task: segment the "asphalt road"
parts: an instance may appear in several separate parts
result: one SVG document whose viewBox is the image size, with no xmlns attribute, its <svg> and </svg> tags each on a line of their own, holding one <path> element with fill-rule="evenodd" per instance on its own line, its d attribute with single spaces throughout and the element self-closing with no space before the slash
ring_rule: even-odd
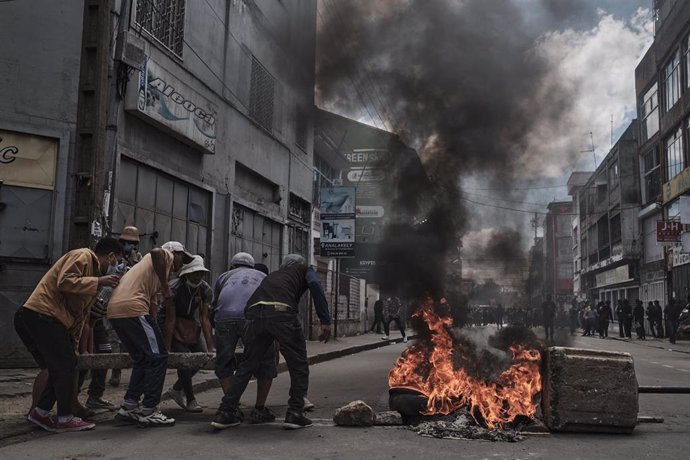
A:
<svg viewBox="0 0 690 460">
<path fill-rule="evenodd" d="M 495 443 L 483 441 L 464 441 L 423 438 L 402 427 L 345 428 L 333 426 L 331 419 L 334 409 L 356 399 L 362 399 L 378 410 L 387 410 L 387 373 L 395 359 L 404 348 L 402 343 L 312 366 L 310 398 L 318 407 L 312 414 L 315 426 L 299 431 L 284 431 L 279 426 L 284 413 L 289 379 L 286 373 L 276 379 L 268 402 L 278 416 L 278 423 L 265 425 L 244 425 L 215 433 L 208 425 L 220 398 L 220 390 L 213 390 L 199 395 L 198 400 L 207 408 L 203 414 L 185 414 L 172 403 L 166 403 L 162 410 L 179 420 L 174 427 L 141 429 L 131 426 L 116 426 L 113 422 L 100 423 L 95 431 L 42 436 L 0 449 L 0 458 L 114 459 L 147 458 L 357 459 L 383 458 L 396 459 L 445 458 L 579 459 L 687 458 L 690 447 L 690 395 L 640 395 L 640 414 L 663 416 L 666 423 L 639 425 L 632 435 L 576 434 L 555 434 L 533 435 L 518 443 Z M 633 352 L 639 385 L 690 385 L 690 355 L 635 344 L 595 338 L 576 338 L 574 346 Z M 254 386 L 252 382 L 242 402 L 248 406 L 254 401 Z"/>
</svg>

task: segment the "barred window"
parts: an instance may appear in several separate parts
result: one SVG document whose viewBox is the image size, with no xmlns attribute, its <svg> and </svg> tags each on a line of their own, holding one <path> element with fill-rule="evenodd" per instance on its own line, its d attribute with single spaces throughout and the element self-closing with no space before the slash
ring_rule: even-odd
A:
<svg viewBox="0 0 690 460">
<path fill-rule="evenodd" d="M 135 19 L 137 24 L 149 33 L 162 44 L 181 58 L 183 49 L 184 31 L 185 0 L 138 0 L 136 4 L 136 12 Z"/>
<path fill-rule="evenodd" d="M 666 159 L 667 175 L 666 180 L 669 181 L 672 179 L 684 169 L 684 152 L 682 138 L 682 128 L 678 128 L 675 133 L 666 139 L 665 151 L 666 153 Z"/>
<path fill-rule="evenodd" d="M 680 51 L 678 50 L 664 68 L 664 73 L 665 107 L 666 111 L 670 110 L 679 99 L 680 97 L 681 88 Z"/>
<path fill-rule="evenodd" d="M 273 125 L 275 79 L 267 70 L 256 58 L 252 56 L 251 78 L 250 91 L 250 105 L 249 109 L 250 115 L 256 122 L 268 131 L 272 131 Z"/>
</svg>

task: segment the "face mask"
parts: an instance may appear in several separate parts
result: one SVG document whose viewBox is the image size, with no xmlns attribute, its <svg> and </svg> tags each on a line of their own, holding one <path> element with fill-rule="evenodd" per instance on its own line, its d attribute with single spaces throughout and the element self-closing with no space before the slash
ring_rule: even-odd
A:
<svg viewBox="0 0 690 460">
<path fill-rule="evenodd" d="M 123 248 L 126 254 L 137 251 L 137 245 L 130 243 L 125 243 L 124 245 L 123 243 Z"/>
<path fill-rule="evenodd" d="M 195 288 L 199 287 L 203 280 L 200 280 L 200 281 L 196 283 L 192 283 L 191 281 L 187 280 L 186 281 L 187 285 L 191 288 Z"/>
</svg>

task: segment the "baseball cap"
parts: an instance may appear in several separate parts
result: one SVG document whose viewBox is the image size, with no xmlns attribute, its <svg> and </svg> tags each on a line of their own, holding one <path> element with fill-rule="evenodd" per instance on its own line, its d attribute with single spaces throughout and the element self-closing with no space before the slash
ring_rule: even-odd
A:
<svg viewBox="0 0 690 460">
<path fill-rule="evenodd" d="M 194 258 L 192 254 L 186 251 L 184 247 L 180 242 L 176 241 L 170 241 L 163 244 L 162 248 L 172 252 L 181 252 L 183 255 L 183 263 L 186 264 L 190 263 Z"/>
</svg>

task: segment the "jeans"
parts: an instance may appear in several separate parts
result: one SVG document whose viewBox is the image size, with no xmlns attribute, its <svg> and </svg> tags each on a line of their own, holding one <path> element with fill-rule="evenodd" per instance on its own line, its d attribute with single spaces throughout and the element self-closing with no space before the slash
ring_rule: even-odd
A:
<svg viewBox="0 0 690 460">
<path fill-rule="evenodd" d="M 388 336 L 390 335 L 390 324 L 393 320 L 395 322 L 397 326 L 400 331 L 403 338 L 406 336 L 404 327 L 403 326 L 401 319 L 397 316 L 392 316 L 387 318 L 388 319 L 383 322 L 385 335 Z"/>
<path fill-rule="evenodd" d="M 216 321 L 215 328 L 216 361 L 215 372 L 216 376 L 220 379 L 231 377 L 237 368 L 237 362 L 235 358 L 235 353 L 238 342 L 241 338 L 246 345 L 246 338 L 247 322 L 245 319 L 232 321 Z M 275 347 L 269 347 L 265 354 L 263 359 L 254 375 L 258 378 L 266 378 L 271 379 L 277 377 L 276 356 Z"/>
<path fill-rule="evenodd" d="M 160 329 L 155 320 L 149 315 L 139 317 L 110 319 L 111 323 L 132 359 L 132 372 L 128 388 L 124 398 L 125 402 L 133 404 L 138 404 L 143 394 L 143 409 L 154 409 L 159 404 L 164 384 L 166 372 L 168 355 Z"/>
<path fill-rule="evenodd" d="M 381 333 L 381 326 L 383 322 L 383 316 L 380 314 L 375 314 L 375 317 L 370 329 L 371 333 L 372 332 L 376 329 L 376 333 Z"/>
<path fill-rule="evenodd" d="M 57 401 L 57 416 L 67 416 L 71 414 L 71 404 L 73 397 L 77 362 L 72 339 L 63 324 L 53 317 L 43 315 L 26 308 L 20 308 L 15 315 L 15 328 L 20 338 L 34 357 L 41 369 L 48 369 L 48 379 L 47 384 L 36 405 L 43 410 L 50 411 Z"/>
<path fill-rule="evenodd" d="M 272 306 L 258 305 L 250 308 L 246 311 L 247 325 L 245 336 L 245 356 L 231 379 L 229 388 L 221 403 L 220 410 L 227 411 L 235 411 L 239 406 L 240 399 L 253 374 L 258 371 L 268 350 L 274 347 L 273 342 L 278 341 L 289 371 L 291 384 L 288 405 L 290 410 L 297 412 L 302 411 L 308 388 L 309 371 L 305 341 L 298 315 L 293 312 L 276 312 Z"/>
</svg>

